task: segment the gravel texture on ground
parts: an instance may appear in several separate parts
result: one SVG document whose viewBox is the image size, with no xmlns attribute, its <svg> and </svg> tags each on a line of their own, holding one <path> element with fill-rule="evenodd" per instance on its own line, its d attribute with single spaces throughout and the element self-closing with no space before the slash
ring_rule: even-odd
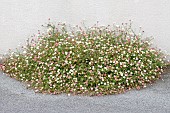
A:
<svg viewBox="0 0 170 113">
<path fill-rule="evenodd" d="M 49 95 L 34 93 L 33 90 L 27 89 L 26 88 L 25 84 L 22 83 L 11 78 L 0 72 L 0 113 L 169 113 L 170 111 L 170 74 L 169 72 L 167 73 L 163 76 L 163 80 L 159 80 L 155 83 L 152 85 L 150 85 L 144 89 L 128 91 L 127 93 L 116 95 L 103 96 L 99 97 L 76 96 L 69 96 L 64 94 L 58 95 Z"/>
</svg>

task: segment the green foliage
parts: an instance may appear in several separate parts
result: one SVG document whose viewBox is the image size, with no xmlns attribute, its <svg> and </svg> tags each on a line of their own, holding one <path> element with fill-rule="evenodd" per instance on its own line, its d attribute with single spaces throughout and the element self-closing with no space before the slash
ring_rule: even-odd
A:
<svg viewBox="0 0 170 113">
<path fill-rule="evenodd" d="M 75 30 L 68 30 L 68 27 L 64 24 L 59 24 L 57 27 L 49 23 L 46 27 L 48 28 L 46 34 L 42 34 L 27 44 L 27 45 L 22 52 L 12 52 L 9 58 L 5 59 L 3 71 L 8 74 L 12 77 L 22 81 L 26 82 L 37 92 L 56 94 L 63 93 L 79 94 L 88 95 L 100 95 L 115 94 L 124 92 L 133 88 L 139 89 L 146 86 L 147 83 L 151 83 L 160 78 L 161 73 L 163 72 L 163 68 L 166 64 L 163 54 L 159 51 L 153 48 L 152 49 L 148 40 L 142 38 L 142 33 L 135 34 L 132 30 L 130 25 L 114 26 L 101 27 L 95 26 L 89 28 L 84 29 L 78 26 L 73 29 Z"/>
</svg>

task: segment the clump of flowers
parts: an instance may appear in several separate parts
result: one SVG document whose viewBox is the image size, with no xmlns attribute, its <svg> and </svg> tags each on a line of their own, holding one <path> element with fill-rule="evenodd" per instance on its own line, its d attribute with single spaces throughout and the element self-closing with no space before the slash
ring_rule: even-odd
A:
<svg viewBox="0 0 170 113">
<path fill-rule="evenodd" d="M 95 95 L 101 95 L 116 94 L 124 92 L 133 88 L 139 89 L 145 87 L 147 83 L 151 83 L 160 78 L 164 68 L 167 64 L 164 55 L 161 51 L 151 47 L 149 39 L 141 37 L 143 33 L 142 31 L 137 34 L 134 33 L 131 27 L 131 24 L 123 24 L 120 26 L 112 25 L 114 26 L 101 26 L 95 25 L 89 28 L 77 26 L 73 27 L 69 27 L 63 23 L 59 23 L 56 27 L 53 23 L 48 23 L 46 27 L 47 27 L 47 32 L 43 34 L 39 33 L 38 36 L 27 43 L 26 47 L 23 47 L 22 51 L 10 52 L 9 57 L 5 59 L 3 63 L 2 70 L 13 78 L 27 83 L 32 88 L 37 92 L 47 93 L 54 94 L 65 93 L 70 94 Z"/>
</svg>

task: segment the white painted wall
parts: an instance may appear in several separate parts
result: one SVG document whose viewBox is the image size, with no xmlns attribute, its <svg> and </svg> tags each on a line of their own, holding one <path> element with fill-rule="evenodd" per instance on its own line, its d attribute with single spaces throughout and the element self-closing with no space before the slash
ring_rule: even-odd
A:
<svg viewBox="0 0 170 113">
<path fill-rule="evenodd" d="M 37 31 L 42 29 L 41 25 L 47 22 L 48 18 L 51 18 L 52 21 L 56 22 L 60 21 L 69 23 L 73 25 L 78 24 L 84 20 L 85 20 L 86 25 L 92 25 L 99 21 L 103 25 L 111 24 L 115 22 L 119 24 L 123 22 L 128 22 L 131 18 L 134 22 L 133 27 L 137 30 L 139 26 L 142 26 L 147 36 L 154 36 L 154 44 L 163 50 L 165 50 L 170 54 L 170 0 L 0 0 L 0 54 L 6 53 L 8 49 L 12 48 L 16 48 L 19 43 L 25 43 L 26 39 L 30 37 L 33 33 L 37 33 Z"/>
</svg>

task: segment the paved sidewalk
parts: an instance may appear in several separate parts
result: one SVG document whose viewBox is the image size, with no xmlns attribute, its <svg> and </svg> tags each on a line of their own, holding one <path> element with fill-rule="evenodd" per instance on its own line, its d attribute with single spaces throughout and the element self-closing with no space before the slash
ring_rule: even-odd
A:
<svg viewBox="0 0 170 113">
<path fill-rule="evenodd" d="M 130 91 L 124 94 L 117 95 L 113 95 L 101 97 L 69 96 L 63 94 L 61 95 L 47 95 L 39 94 L 35 93 L 31 90 L 26 89 L 25 85 L 7 76 L 2 74 L 2 72 L 0 72 L 0 113 L 170 113 L 170 74 L 167 74 L 163 76 L 164 81 L 160 80 L 159 80 L 154 84 L 152 86 L 148 86 L 147 88 L 137 91 L 137 90 Z"/>
</svg>

